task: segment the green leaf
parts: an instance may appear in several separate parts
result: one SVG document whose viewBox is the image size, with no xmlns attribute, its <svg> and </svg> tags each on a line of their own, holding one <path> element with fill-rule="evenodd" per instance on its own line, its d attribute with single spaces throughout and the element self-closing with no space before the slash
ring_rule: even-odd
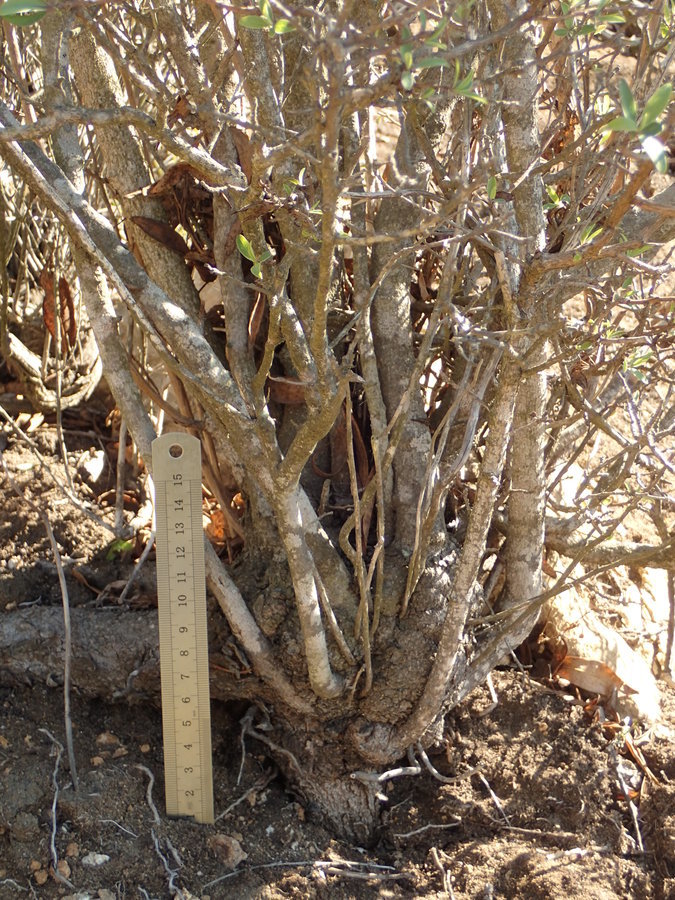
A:
<svg viewBox="0 0 675 900">
<path fill-rule="evenodd" d="M 21 26 L 27 26 L 33 24 L 38 21 L 46 14 L 47 8 L 45 0 L 5 0 L 0 9 L 0 17 L 11 24 Z"/>
<path fill-rule="evenodd" d="M 440 40 L 441 36 L 445 30 L 448 23 L 448 19 L 444 16 L 440 21 L 438 26 L 429 39 L 427 39 L 427 43 L 430 41 L 435 42 Z"/>
<path fill-rule="evenodd" d="M 670 101 L 672 93 L 672 85 L 668 83 L 661 86 L 654 92 L 645 105 L 643 113 L 639 123 L 641 128 L 648 126 L 657 120 L 667 107 Z"/>
<path fill-rule="evenodd" d="M 632 249 L 627 251 L 627 256 L 630 258 L 635 258 L 652 249 L 651 245 L 644 245 L 640 247 Z"/>
<path fill-rule="evenodd" d="M 273 22 L 273 15 L 271 5 L 269 0 L 260 0 L 259 6 L 262 16 Z"/>
<path fill-rule="evenodd" d="M 409 45 L 401 46 L 400 52 L 400 56 L 403 63 L 406 69 L 411 69 L 413 64 L 413 55 L 411 47 Z"/>
<path fill-rule="evenodd" d="M 115 539 L 110 545 L 106 555 L 106 561 L 113 561 L 117 555 L 120 555 L 131 550 L 133 547 L 132 541 L 123 539 Z"/>
<path fill-rule="evenodd" d="M 239 20 L 239 24 L 244 27 L 252 29 L 271 29 L 273 26 L 273 22 L 266 17 L 250 15 L 248 16 L 244 16 Z"/>
<path fill-rule="evenodd" d="M 594 223 L 589 223 L 583 230 L 580 236 L 580 243 L 583 245 L 592 242 L 603 230 L 603 228 Z"/>
<path fill-rule="evenodd" d="M 473 83 L 473 73 L 474 72 L 470 71 L 464 78 L 459 81 L 456 81 L 452 89 L 461 94 L 464 93 L 472 87 Z"/>
<path fill-rule="evenodd" d="M 416 68 L 424 68 L 443 67 L 448 65 L 448 61 L 439 54 L 431 56 L 423 57 L 416 62 Z"/>
<path fill-rule="evenodd" d="M 550 201 L 555 206 L 559 205 L 560 199 L 557 193 L 554 188 L 549 185 L 545 185 L 545 189 Z"/>
<path fill-rule="evenodd" d="M 251 272 L 255 278 L 260 278 L 262 273 L 260 264 L 256 262 L 251 268 Z"/>
<path fill-rule="evenodd" d="M 662 174 L 666 174 L 668 167 L 668 162 L 666 148 L 658 138 L 651 136 L 646 136 L 641 139 L 641 144 L 643 149 L 654 165 L 657 171 Z"/>
<path fill-rule="evenodd" d="M 274 26 L 274 32 L 277 34 L 283 34 L 291 32 L 295 30 L 295 27 L 289 19 L 282 18 L 277 20 Z"/>
<path fill-rule="evenodd" d="M 489 200 L 494 200 L 496 196 L 497 184 L 497 178 L 493 175 L 489 177 L 487 184 L 487 192 Z"/>
<path fill-rule="evenodd" d="M 619 87 L 619 92 L 623 114 L 627 119 L 635 121 L 637 120 L 637 109 L 636 102 L 630 87 L 625 79 L 620 79 L 618 87 Z"/>
<path fill-rule="evenodd" d="M 636 121 L 632 119 L 624 117 L 618 117 L 609 122 L 605 127 L 605 131 L 612 131 L 635 132 L 639 129 Z"/>
<path fill-rule="evenodd" d="M 265 249 L 262 254 L 258 262 L 262 264 L 272 258 L 272 255 L 269 249 Z"/>
<path fill-rule="evenodd" d="M 406 91 L 411 91 L 414 84 L 415 77 L 413 72 L 407 70 L 402 73 L 401 78 L 401 83 L 403 87 Z"/>
<path fill-rule="evenodd" d="M 650 124 L 639 128 L 641 138 L 647 136 L 655 136 L 661 133 L 663 127 L 661 123 L 657 122 L 651 122 Z"/>
<path fill-rule="evenodd" d="M 247 238 L 243 234 L 239 234 L 236 239 L 236 244 L 239 251 L 245 258 L 252 262 L 256 263 L 256 256 Z"/>
</svg>

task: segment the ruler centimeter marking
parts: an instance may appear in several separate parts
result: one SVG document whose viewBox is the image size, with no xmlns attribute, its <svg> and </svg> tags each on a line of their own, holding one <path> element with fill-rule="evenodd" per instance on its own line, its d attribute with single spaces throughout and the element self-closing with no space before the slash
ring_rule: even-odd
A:
<svg viewBox="0 0 675 900">
<path fill-rule="evenodd" d="M 166 433 L 152 442 L 153 474 L 155 490 L 157 578 L 166 807 L 168 816 L 189 816 L 201 823 L 214 823 L 207 626 L 202 501 L 201 445 L 196 437 L 182 433 Z"/>
</svg>

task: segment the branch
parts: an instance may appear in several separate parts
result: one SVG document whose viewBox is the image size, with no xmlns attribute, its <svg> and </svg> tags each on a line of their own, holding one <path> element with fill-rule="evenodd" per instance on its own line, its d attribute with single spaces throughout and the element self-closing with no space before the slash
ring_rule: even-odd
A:
<svg viewBox="0 0 675 900">
<path fill-rule="evenodd" d="M 670 537 L 666 542 L 656 545 L 625 541 L 608 541 L 589 548 L 587 541 L 575 541 L 566 540 L 561 536 L 547 534 L 545 542 L 548 549 L 555 551 L 568 558 L 580 558 L 583 565 L 590 563 L 597 565 L 617 566 L 622 565 L 640 567 L 662 568 L 675 571 L 675 554 L 673 550 L 675 543 L 675 535 Z"/>
<path fill-rule="evenodd" d="M 85 107 L 59 108 L 43 115 L 37 123 L 22 125 L 15 124 L 0 130 L 0 141 L 5 142 L 16 141 L 23 142 L 36 140 L 49 137 L 53 131 L 66 125 L 119 126 L 132 126 L 156 139 L 177 157 L 191 165 L 197 174 L 213 187 L 228 186 L 232 180 L 233 174 L 231 170 L 215 161 L 212 156 L 197 147 L 192 146 L 170 131 L 161 127 L 150 115 L 138 109 L 124 106 L 110 109 L 94 109 Z"/>
</svg>

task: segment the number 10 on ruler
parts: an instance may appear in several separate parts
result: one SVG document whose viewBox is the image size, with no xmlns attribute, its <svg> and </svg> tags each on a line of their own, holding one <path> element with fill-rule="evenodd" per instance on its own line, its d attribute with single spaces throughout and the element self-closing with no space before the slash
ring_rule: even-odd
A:
<svg viewBox="0 0 675 900">
<path fill-rule="evenodd" d="M 201 448 L 198 438 L 182 433 L 162 435 L 153 442 L 153 474 L 156 498 L 156 546 L 166 805 L 168 815 L 194 817 L 198 822 L 213 823 L 213 802 L 204 552 L 202 517 Z"/>
</svg>

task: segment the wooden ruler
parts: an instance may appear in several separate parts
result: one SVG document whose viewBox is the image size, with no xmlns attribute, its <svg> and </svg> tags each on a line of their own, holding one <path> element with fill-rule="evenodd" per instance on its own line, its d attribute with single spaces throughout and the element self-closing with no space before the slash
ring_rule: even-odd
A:
<svg viewBox="0 0 675 900">
<path fill-rule="evenodd" d="M 166 807 L 169 816 L 189 816 L 202 823 L 214 823 L 208 653 L 202 502 L 201 446 L 198 438 L 182 433 L 168 433 L 154 440 L 152 445 L 153 477 L 155 486 L 157 574 Z"/>
</svg>

